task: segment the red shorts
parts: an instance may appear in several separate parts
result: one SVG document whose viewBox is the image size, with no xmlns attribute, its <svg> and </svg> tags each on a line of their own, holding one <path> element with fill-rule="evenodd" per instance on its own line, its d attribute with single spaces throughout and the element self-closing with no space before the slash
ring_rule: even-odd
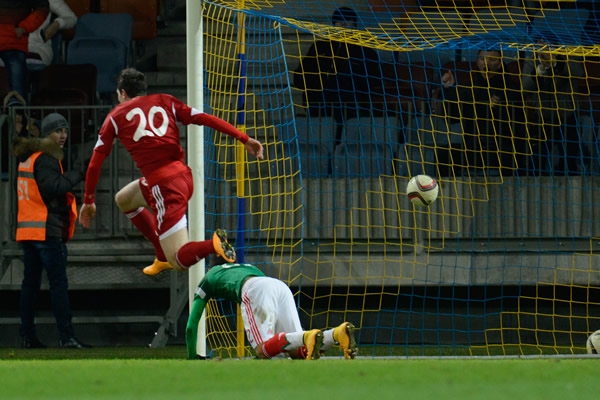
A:
<svg viewBox="0 0 600 400">
<path fill-rule="evenodd" d="M 188 167 L 185 171 L 161 180 L 150 186 L 145 177 L 140 179 L 140 188 L 145 200 L 149 204 L 155 215 L 157 220 L 157 232 L 160 238 L 177 224 L 181 223 L 183 227 L 187 227 L 187 222 L 184 218 L 186 214 L 189 200 L 193 193 L 193 179 L 191 170 Z"/>
</svg>

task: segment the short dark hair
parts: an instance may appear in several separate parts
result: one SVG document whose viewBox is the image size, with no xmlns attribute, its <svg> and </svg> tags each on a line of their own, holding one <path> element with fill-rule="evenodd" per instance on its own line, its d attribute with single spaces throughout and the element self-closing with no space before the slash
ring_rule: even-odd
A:
<svg viewBox="0 0 600 400">
<path fill-rule="evenodd" d="M 146 95 L 148 85 L 144 74 L 134 68 L 127 68 L 122 70 L 118 79 L 117 90 L 124 90 L 130 98 Z"/>
<path fill-rule="evenodd" d="M 352 22 L 356 23 L 358 20 L 358 16 L 356 12 L 352 8 L 348 7 L 340 7 L 334 11 L 331 17 L 331 21 L 334 25 L 338 22 Z"/>
<path fill-rule="evenodd" d="M 556 45 L 560 43 L 561 43 L 558 36 L 553 32 L 544 30 L 539 31 L 535 32 L 534 31 L 533 38 L 536 43 L 543 42 L 544 44 L 551 45 Z"/>
<path fill-rule="evenodd" d="M 493 52 L 499 53 L 498 54 L 501 58 L 503 54 L 501 49 L 499 48 L 483 48 L 485 49 L 480 49 L 477 54 L 478 54 L 480 57 L 482 53 Z"/>
<path fill-rule="evenodd" d="M 209 259 L 208 268 L 209 269 L 215 266 L 226 264 L 228 263 L 224 258 L 217 254 L 213 254 Z"/>
</svg>

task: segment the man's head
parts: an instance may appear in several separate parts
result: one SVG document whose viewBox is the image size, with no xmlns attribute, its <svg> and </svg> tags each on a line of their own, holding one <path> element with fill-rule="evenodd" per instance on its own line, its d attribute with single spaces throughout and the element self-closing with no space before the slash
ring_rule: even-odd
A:
<svg viewBox="0 0 600 400">
<path fill-rule="evenodd" d="M 500 50 L 480 50 L 477 61 L 477 65 L 479 69 L 482 73 L 491 72 L 500 72 L 502 69 L 502 55 Z"/>
<path fill-rule="evenodd" d="M 42 137 L 47 137 L 59 144 L 62 149 L 66 141 L 69 127 L 68 121 L 66 120 L 64 116 L 58 113 L 51 113 L 46 116 L 42 121 L 42 125 L 41 134 Z"/>
<path fill-rule="evenodd" d="M 347 27 L 351 28 L 356 26 L 358 20 L 358 16 L 354 10 L 348 7 L 340 7 L 334 11 L 331 17 L 331 21 L 334 26 Z"/>
<path fill-rule="evenodd" d="M 137 96 L 143 96 L 147 94 L 147 82 L 144 74 L 141 72 L 133 68 L 125 68 L 120 74 L 117 84 L 117 92 L 119 103 L 121 103 Z"/>
<path fill-rule="evenodd" d="M 545 37 L 541 37 L 536 41 L 536 45 L 534 49 L 535 58 L 537 58 L 539 63 L 546 69 L 550 68 L 556 64 L 558 57 L 552 52 L 556 46 L 552 43 L 558 43 L 555 41 L 549 41 L 546 37 L 552 38 L 552 35 L 545 35 Z"/>
<path fill-rule="evenodd" d="M 209 269 L 215 266 L 226 264 L 227 264 L 227 261 L 219 255 L 217 254 L 213 254 L 210 258 L 208 263 L 207 264 L 207 269 Z"/>
</svg>

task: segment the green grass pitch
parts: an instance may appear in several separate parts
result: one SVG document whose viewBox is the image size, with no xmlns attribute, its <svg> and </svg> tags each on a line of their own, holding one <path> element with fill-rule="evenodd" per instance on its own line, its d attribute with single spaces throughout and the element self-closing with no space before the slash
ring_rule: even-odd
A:
<svg viewBox="0 0 600 400">
<path fill-rule="evenodd" d="M 597 398 L 600 388 L 596 371 L 600 364 L 600 360 L 591 358 L 577 359 L 572 358 L 488 359 L 467 358 L 461 359 L 430 358 L 420 359 L 394 359 L 358 358 L 354 360 L 328 357 L 313 361 L 272 360 L 185 360 L 183 348 L 164 349 L 116 349 L 66 350 L 52 349 L 38 350 L 0 349 L 0 399 L 242 399 L 246 400 L 261 399 L 306 400 L 310 398 L 379 400 L 386 399 L 545 399 L 577 399 Z"/>
</svg>

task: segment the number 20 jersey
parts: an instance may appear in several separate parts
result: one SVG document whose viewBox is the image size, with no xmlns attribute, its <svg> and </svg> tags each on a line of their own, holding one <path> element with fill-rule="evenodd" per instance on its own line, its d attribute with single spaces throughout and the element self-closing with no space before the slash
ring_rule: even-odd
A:
<svg viewBox="0 0 600 400">
<path fill-rule="evenodd" d="M 115 107 L 109 114 L 103 124 L 95 151 L 109 155 L 115 138 L 119 139 L 122 144 L 131 156 L 143 175 L 149 177 L 154 171 L 177 161 L 184 162 L 184 152 L 180 143 L 180 134 L 177 123 L 203 125 L 219 130 L 229 135 L 245 141 L 248 137 L 227 123 L 211 115 L 202 112 L 187 105 L 178 99 L 168 94 L 152 94 L 133 98 Z"/>
</svg>

